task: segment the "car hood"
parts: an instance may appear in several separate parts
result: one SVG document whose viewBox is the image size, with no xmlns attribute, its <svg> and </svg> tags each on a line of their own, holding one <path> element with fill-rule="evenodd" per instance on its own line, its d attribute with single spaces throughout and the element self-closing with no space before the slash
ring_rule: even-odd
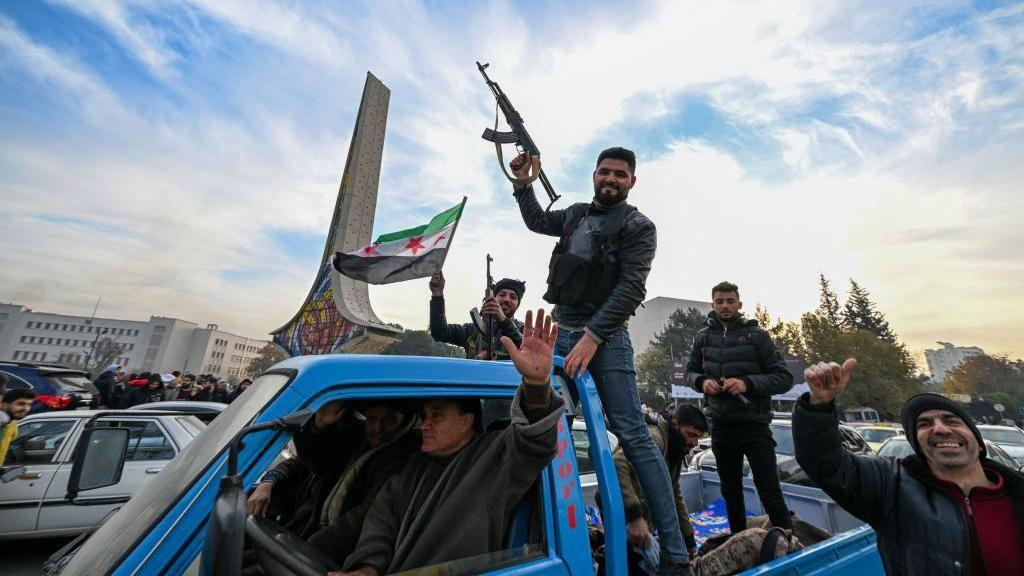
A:
<svg viewBox="0 0 1024 576">
<path fill-rule="evenodd" d="M 1024 459 L 1024 445 L 1010 444 L 998 444 L 1006 453 L 1015 459 L 1018 460 Z"/>
</svg>

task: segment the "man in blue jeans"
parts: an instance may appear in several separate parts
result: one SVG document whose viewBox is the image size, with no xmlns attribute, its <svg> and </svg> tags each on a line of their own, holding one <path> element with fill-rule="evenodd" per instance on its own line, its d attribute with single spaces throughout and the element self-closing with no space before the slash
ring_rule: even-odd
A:
<svg viewBox="0 0 1024 576">
<path fill-rule="evenodd" d="M 645 283 L 656 249 L 656 231 L 653 223 L 625 200 L 636 182 L 634 152 L 616 146 L 600 153 L 593 176 L 594 197 L 591 203 L 577 203 L 564 210 L 543 211 L 529 182 L 530 158 L 521 154 L 509 164 L 516 179 L 514 193 L 528 230 L 559 238 L 549 264 L 548 284 L 544 299 L 556 306 L 553 313 L 560 324 L 555 353 L 565 357 L 564 370 L 574 378 L 587 369 L 595 380 L 610 429 L 617 437 L 638 478 L 660 538 L 662 557 L 658 575 L 692 574 L 677 518 L 667 463 L 647 430 L 637 391 L 633 350 L 625 324 L 646 295 Z"/>
</svg>

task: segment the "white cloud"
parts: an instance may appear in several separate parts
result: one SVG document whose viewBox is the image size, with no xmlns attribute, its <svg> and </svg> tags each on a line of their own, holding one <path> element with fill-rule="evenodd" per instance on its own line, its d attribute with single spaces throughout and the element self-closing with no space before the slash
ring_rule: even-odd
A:
<svg viewBox="0 0 1024 576">
<path fill-rule="evenodd" d="M 61 144 L 0 138 L 0 166 L 14 167 L 0 177 L 3 240 L 45 232 L 33 246 L 4 254 L 0 295 L 43 309 L 82 309 L 99 293 L 128 316 L 175 315 L 259 335 L 289 319 L 307 291 L 317 262 L 295 262 L 269 233 L 321 234 L 326 230 L 365 70 L 371 70 L 393 89 L 376 230 L 411 224 L 466 194 L 471 201 L 447 266 L 450 316 L 456 318 L 479 299 L 483 254 L 496 256 L 496 273 L 527 279 L 526 305 L 538 306 L 552 240 L 526 233 L 481 129 L 493 122 L 493 102 L 475 69 L 475 59 L 492 62 L 490 73 L 507 90 L 544 153 L 546 169 L 567 203 L 589 197 L 588 154 L 606 144 L 636 145 L 642 152 L 634 200 L 660 227 L 660 247 L 648 294 L 702 299 L 709 286 L 726 277 L 743 285 L 749 308 L 758 300 L 790 320 L 814 305 L 819 270 L 841 287 L 849 276 L 865 282 L 901 333 L 919 347 L 945 334 L 998 349 L 1024 349 L 1019 337 L 987 335 L 970 311 L 982 307 L 1000 330 L 1024 319 L 1015 313 L 991 313 L 986 285 L 1007 296 L 1021 260 L 1004 249 L 1024 242 L 1007 230 L 1024 212 L 1012 199 L 1019 176 L 1023 72 L 1012 58 L 1022 47 L 1019 5 L 922 37 L 909 37 L 906 23 L 941 6 L 902 4 L 875 11 L 861 6 L 758 2 L 673 3 L 641 7 L 625 25 L 600 7 L 580 13 L 525 13 L 515 5 L 496 1 L 459 11 L 413 3 L 375 3 L 349 13 L 349 7 L 191 0 L 182 5 L 134 2 L 64 3 L 102 26 L 160 81 L 180 91 L 184 103 L 143 112 L 135 94 L 112 78 L 109 84 L 77 54 L 65 54 L 0 16 L 0 66 L 62 93 L 89 118 Z M 709 106 L 736 130 L 755 135 L 771 148 L 749 163 L 724 139 L 663 130 L 653 142 L 648 134 L 675 119 L 682 95 Z M 427 288 L 424 281 L 370 289 L 380 316 L 416 328 L 427 324 Z M 168 42 L 171 37 L 207 55 L 237 49 L 212 63 L 189 61 L 197 77 L 180 75 L 188 49 Z M 168 31 L 152 23 L 183 6 L 192 19 Z M 272 62 L 251 61 L 246 46 L 273 53 Z M 74 217 L 76 223 L 55 224 L 40 216 Z"/>
</svg>

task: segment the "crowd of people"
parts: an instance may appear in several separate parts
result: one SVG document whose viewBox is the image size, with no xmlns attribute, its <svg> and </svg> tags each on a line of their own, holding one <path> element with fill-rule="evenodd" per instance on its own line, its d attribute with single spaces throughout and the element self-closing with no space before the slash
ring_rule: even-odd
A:
<svg viewBox="0 0 1024 576">
<path fill-rule="evenodd" d="M 253 382 L 246 377 L 233 387 L 227 380 L 217 378 L 211 374 L 196 375 L 189 372 L 183 375 L 179 370 L 164 374 L 154 372 L 128 373 L 115 363 L 105 368 L 93 382 L 98 392 L 93 396 L 93 407 L 110 409 L 127 408 L 142 404 L 167 401 L 194 401 L 230 403 L 237 399 Z"/>
</svg>

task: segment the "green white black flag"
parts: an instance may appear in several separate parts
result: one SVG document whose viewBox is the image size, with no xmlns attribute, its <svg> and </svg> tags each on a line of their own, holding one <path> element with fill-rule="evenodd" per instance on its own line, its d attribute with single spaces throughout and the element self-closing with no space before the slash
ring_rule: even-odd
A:
<svg viewBox="0 0 1024 576">
<path fill-rule="evenodd" d="M 433 217 L 429 223 L 412 228 L 379 236 L 373 244 L 348 253 L 336 253 L 333 260 L 334 267 L 343 275 L 372 284 L 384 284 L 426 277 L 441 269 L 465 204 L 465 198 L 461 203 Z"/>
</svg>

